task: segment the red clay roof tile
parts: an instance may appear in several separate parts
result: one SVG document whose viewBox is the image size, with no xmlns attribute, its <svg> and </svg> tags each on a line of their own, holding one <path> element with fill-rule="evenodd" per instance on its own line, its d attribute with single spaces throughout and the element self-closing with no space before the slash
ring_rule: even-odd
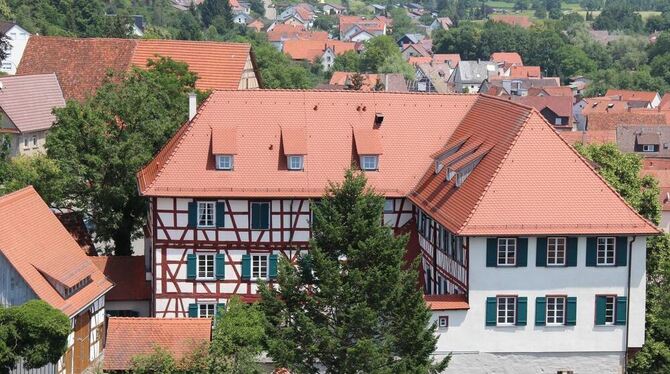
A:
<svg viewBox="0 0 670 374">
<path fill-rule="evenodd" d="M 327 48 L 333 49 L 336 55 L 340 55 L 346 52 L 355 50 L 355 43 L 351 42 L 345 42 L 337 40 L 288 40 L 284 42 L 283 48 L 283 52 L 289 55 L 294 60 L 303 60 L 312 62 L 321 57 Z"/>
<path fill-rule="evenodd" d="M 106 301 L 150 300 L 151 296 L 150 284 L 146 281 L 145 266 L 145 256 L 95 256 L 89 258 L 99 270 L 110 280 L 115 284 L 114 288 L 106 295 Z"/>
<path fill-rule="evenodd" d="M 217 155 L 233 155 L 237 154 L 237 128 L 233 126 L 226 126 L 222 127 L 212 128 L 212 154 Z"/>
</svg>

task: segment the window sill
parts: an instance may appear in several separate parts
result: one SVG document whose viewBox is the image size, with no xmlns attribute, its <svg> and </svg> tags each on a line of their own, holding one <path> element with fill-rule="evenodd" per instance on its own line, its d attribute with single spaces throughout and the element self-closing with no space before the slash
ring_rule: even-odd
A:
<svg viewBox="0 0 670 374">
<path fill-rule="evenodd" d="M 198 229 L 213 229 L 218 227 L 215 226 L 201 226 L 199 225 L 195 227 Z"/>
<path fill-rule="evenodd" d="M 217 280 L 217 278 L 215 277 L 197 277 L 193 280 L 198 281 L 208 281 Z"/>
</svg>

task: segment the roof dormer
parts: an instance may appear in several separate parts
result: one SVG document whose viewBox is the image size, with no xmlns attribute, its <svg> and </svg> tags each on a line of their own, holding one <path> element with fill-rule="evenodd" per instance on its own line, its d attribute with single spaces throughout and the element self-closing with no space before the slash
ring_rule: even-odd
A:
<svg viewBox="0 0 670 374">
<path fill-rule="evenodd" d="M 215 157 L 215 166 L 217 170 L 233 171 L 234 166 L 234 157 L 237 153 L 237 131 L 235 127 L 218 127 L 212 129 L 212 153 Z"/>
<path fill-rule="evenodd" d="M 378 129 L 368 128 L 354 128 L 353 133 L 356 153 L 359 157 L 359 164 L 361 169 L 365 171 L 375 171 L 379 170 L 379 157 L 383 152 L 380 133 Z"/>
<path fill-rule="evenodd" d="M 438 151 L 431 155 L 435 162 L 435 174 L 437 174 L 442 170 L 443 166 L 443 161 L 457 152 L 469 138 L 469 137 L 453 140 L 450 139 L 448 143 Z"/>
<path fill-rule="evenodd" d="M 283 127 L 281 129 L 281 140 L 282 144 L 281 146 L 283 154 L 286 158 L 286 166 L 288 170 L 296 171 L 300 171 L 304 170 L 305 158 L 307 154 L 307 140 L 305 127 Z"/>
</svg>

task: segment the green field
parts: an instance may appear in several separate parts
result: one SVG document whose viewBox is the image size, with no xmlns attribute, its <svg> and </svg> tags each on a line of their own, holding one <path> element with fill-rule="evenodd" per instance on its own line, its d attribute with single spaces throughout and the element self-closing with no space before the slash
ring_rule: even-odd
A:
<svg viewBox="0 0 670 374">
<path fill-rule="evenodd" d="M 514 2 L 509 2 L 497 0 L 490 0 L 485 3 L 491 7 L 497 9 L 514 10 Z M 573 11 L 577 12 L 583 16 L 586 16 L 586 11 L 577 3 L 569 3 L 563 2 L 560 8 L 564 11 Z M 642 17 L 645 20 L 653 15 L 660 15 L 662 12 L 654 11 L 640 11 L 639 13 Z M 523 15 L 527 15 L 532 16 L 534 12 L 531 10 L 528 10 L 517 13 Z M 594 17 L 601 13 L 598 11 L 592 12 Z"/>
</svg>

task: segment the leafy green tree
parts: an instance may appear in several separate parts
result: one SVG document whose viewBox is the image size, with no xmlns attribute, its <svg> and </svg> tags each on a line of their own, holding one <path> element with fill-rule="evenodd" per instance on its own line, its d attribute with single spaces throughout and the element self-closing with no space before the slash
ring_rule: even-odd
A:
<svg viewBox="0 0 670 374">
<path fill-rule="evenodd" d="M 71 5 L 68 7 L 69 13 L 67 24 L 69 29 L 74 32 L 79 36 L 86 37 L 93 37 L 100 36 L 104 33 L 105 27 L 105 14 L 103 5 L 100 0 L 72 0 Z"/>
<path fill-rule="evenodd" d="M 457 27 L 446 30 L 438 30 L 433 35 L 433 49 L 435 53 L 459 53 L 462 59 L 467 60 L 477 59 L 480 55 L 479 49 L 481 34 L 481 30 L 476 24 L 469 22 L 463 22 Z"/>
<path fill-rule="evenodd" d="M 530 6 L 530 1 L 528 0 L 516 0 L 514 4 L 514 10 L 520 11 L 525 10 L 527 10 Z"/>
<path fill-rule="evenodd" d="M 407 270 L 403 260 L 407 237 L 396 237 L 390 228 L 383 225 L 380 219 L 385 199 L 366 186 L 366 176 L 349 169 L 342 183 L 331 183 L 325 196 L 314 206 L 313 239 L 310 245 L 310 252 L 300 257 L 296 268 L 285 259 L 281 259 L 277 289 L 261 285 L 261 307 L 267 318 L 268 352 L 278 366 L 286 367 L 295 372 L 315 373 L 322 367 L 328 373 L 400 373 L 439 372 L 445 369 L 448 360 L 434 363 L 431 357 L 436 345 L 435 325 L 430 325 L 430 314 L 417 283 L 416 263 Z"/>
<path fill-rule="evenodd" d="M 251 11 L 258 15 L 258 16 L 263 17 L 265 16 L 265 8 L 262 0 L 251 0 L 249 3 Z"/>
<path fill-rule="evenodd" d="M 559 49 L 558 54 L 560 61 L 560 76 L 566 78 L 577 75 L 586 75 L 596 70 L 598 65 L 581 49 L 571 45 L 564 45 Z"/>
<path fill-rule="evenodd" d="M 10 369 L 14 368 L 19 359 L 23 359 L 24 367 L 28 369 L 38 368 L 50 363 L 56 363 L 65 352 L 67 345 L 67 338 L 70 331 L 70 322 L 68 317 L 42 300 L 32 300 L 21 305 L 7 308 L 0 307 L 0 373 L 8 373 Z"/>
<path fill-rule="evenodd" d="M 56 161 L 48 158 L 44 155 L 37 155 L 35 156 L 19 156 L 5 160 L 4 172 L 0 172 L 0 195 L 21 189 L 29 185 L 33 186 L 44 200 L 54 205 L 60 205 L 64 204 L 66 181 Z"/>
<path fill-rule="evenodd" d="M 203 40 L 202 26 L 196 17 L 190 12 L 183 12 L 180 16 L 180 24 L 179 30 L 177 34 L 177 39 L 184 40 Z"/>
<path fill-rule="evenodd" d="M 650 64 L 651 74 L 655 76 L 664 79 L 670 85 L 670 53 L 665 54 L 657 56 L 652 60 Z"/>
<path fill-rule="evenodd" d="M 415 69 L 403 58 L 401 54 L 393 54 L 388 56 L 378 68 L 377 73 L 398 73 L 402 74 L 406 79 L 410 80 L 415 78 Z"/>
<path fill-rule="evenodd" d="M 528 42 L 529 35 L 526 30 L 518 26 L 513 26 L 499 22 L 488 21 L 484 26 L 482 30 L 480 39 L 478 57 L 488 59 L 491 53 L 504 51 L 505 52 L 518 52 L 524 57 Z"/>
<path fill-rule="evenodd" d="M 232 13 L 232 9 L 228 0 L 205 0 L 199 7 L 200 12 L 203 24 L 207 27 L 213 23 L 216 18 L 222 17 L 224 23 L 232 25 L 233 14 Z"/>
<path fill-rule="evenodd" d="M 337 71 L 356 72 L 360 71 L 360 55 L 355 51 L 348 51 L 336 57 L 333 64 L 332 71 Z"/>
<path fill-rule="evenodd" d="M 315 77 L 311 75 L 309 70 L 304 67 L 293 62 L 284 54 L 276 50 L 276 48 L 266 41 L 255 41 L 253 45 L 256 56 L 257 62 L 265 88 L 311 88 L 315 86 Z"/>
<path fill-rule="evenodd" d="M 334 27 L 338 24 L 338 20 L 335 16 L 327 15 L 319 15 L 314 21 L 313 28 L 329 32 L 333 31 Z"/>
<path fill-rule="evenodd" d="M 166 349 L 156 346 L 153 352 L 147 354 L 143 354 L 132 357 L 131 361 L 130 372 L 134 374 L 154 374 L 158 373 L 171 374 L 177 373 L 177 363 L 173 356 Z"/>
<path fill-rule="evenodd" d="M 131 240 L 138 234 L 146 214 L 146 199 L 138 196 L 135 173 L 153 157 L 179 126 L 187 119 L 188 107 L 187 93 L 195 90 L 196 75 L 190 72 L 186 64 L 162 57 L 148 63 L 148 70 L 134 69 L 117 77 L 101 87 L 94 96 L 81 103 L 70 100 L 65 107 L 55 110 L 57 119 L 47 138 L 47 155 L 55 161 L 66 179 L 66 194 L 68 201 L 92 216 L 96 226 L 96 237 L 101 241 L 113 240 L 115 255 L 132 255 Z"/>
<path fill-rule="evenodd" d="M 219 310 L 219 314 L 216 319 L 209 354 L 209 364 L 210 372 L 237 374 L 256 374 L 262 372 L 257 363 L 265 341 L 265 323 L 264 316 L 257 304 L 251 305 L 245 304 L 237 296 L 230 299 L 226 309 Z"/>
<path fill-rule="evenodd" d="M 393 20 L 393 36 L 396 40 L 403 36 L 404 34 L 416 32 L 416 27 L 411 19 L 407 13 L 406 9 L 398 7 L 395 7 L 389 11 L 389 15 Z"/>
<path fill-rule="evenodd" d="M 528 65 L 533 65 L 542 67 L 546 76 L 555 76 L 559 74 L 560 64 L 559 50 L 566 44 L 564 40 L 559 33 L 548 29 L 534 29 L 530 31 L 528 47 L 524 56 L 524 62 Z"/>
<path fill-rule="evenodd" d="M 603 0 L 581 0 L 580 3 L 581 6 L 588 11 L 592 11 L 601 9 L 603 5 Z"/>
<path fill-rule="evenodd" d="M 648 58 L 651 60 L 657 56 L 670 52 L 670 31 L 665 31 L 660 33 L 655 43 L 650 46 L 648 52 Z"/>
<path fill-rule="evenodd" d="M 634 11 L 630 4 L 622 0 L 614 0 L 612 1 L 608 1 L 599 15 L 594 19 L 593 28 L 597 30 L 608 30 L 612 31 L 617 30 L 625 30 L 635 32 L 641 32 L 644 24 L 640 15 Z"/>
<path fill-rule="evenodd" d="M 365 45 L 365 49 L 361 58 L 361 70 L 367 72 L 377 72 L 382 65 L 386 60 L 388 58 L 393 55 L 402 55 L 397 45 L 392 37 L 386 35 L 384 36 L 378 36 L 367 41 Z"/>
</svg>

